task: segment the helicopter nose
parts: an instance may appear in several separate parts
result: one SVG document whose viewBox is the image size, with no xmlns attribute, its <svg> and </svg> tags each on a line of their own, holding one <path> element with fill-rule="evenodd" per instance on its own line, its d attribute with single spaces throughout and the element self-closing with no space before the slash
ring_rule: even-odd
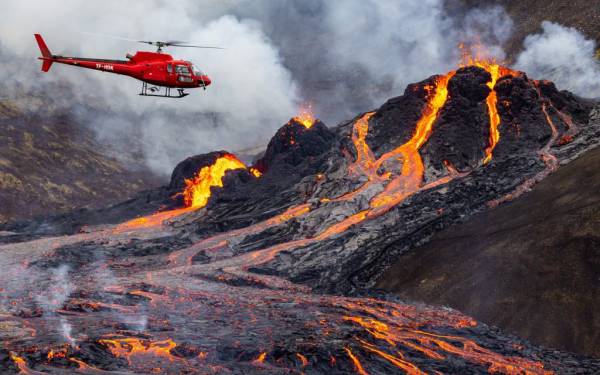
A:
<svg viewBox="0 0 600 375">
<path fill-rule="evenodd" d="M 202 75 L 198 80 L 199 85 L 202 86 L 209 86 L 211 83 L 212 82 L 210 78 L 206 75 Z"/>
</svg>

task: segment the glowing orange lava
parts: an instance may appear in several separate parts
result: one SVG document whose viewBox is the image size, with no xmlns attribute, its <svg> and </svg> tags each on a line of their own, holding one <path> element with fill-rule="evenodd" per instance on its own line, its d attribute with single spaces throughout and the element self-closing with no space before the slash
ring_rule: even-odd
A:
<svg viewBox="0 0 600 375">
<path fill-rule="evenodd" d="M 455 73 L 454 70 L 446 75 L 438 76 L 435 82 L 435 91 L 428 101 L 421 117 L 416 125 L 415 131 L 410 140 L 396 149 L 389 152 L 381 156 L 376 163 L 377 169 L 390 159 L 402 159 L 402 165 L 401 176 L 392 180 L 386 187 L 384 191 L 373 198 L 370 203 L 371 209 L 376 209 L 374 213 L 379 214 L 382 210 L 385 211 L 404 200 L 407 196 L 417 191 L 421 186 L 423 180 L 424 170 L 424 166 L 419 151 L 422 146 L 426 143 L 432 133 L 433 125 L 438 117 L 439 112 L 446 102 L 448 97 L 448 83 Z"/>
<path fill-rule="evenodd" d="M 101 339 L 97 341 L 106 346 L 114 356 L 126 358 L 131 365 L 131 358 L 137 356 L 151 355 L 156 357 L 160 357 L 170 360 L 168 361 L 173 361 L 177 358 L 171 355 L 170 351 L 178 345 L 170 339 L 154 342 L 146 340 L 142 340 L 137 338 L 122 338 L 118 339 Z"/>
<path fill-rule="evenodd" d="M 55 358 L 65 358 L 67 353 L 66 349 L 60 349 L 62 350 L 53 351 L 55 350 L 50 350 L 47 355 L 47 359 L 50 360 L 51 360 Z"/>
<path fill-rule="evenodd" d="M 226 172 L 230 170 L 241 169 L 246 169 L 245 164 L 231 154 L 226 154 L 215 161 L 212 165 L 203 167 L 194 178 L 185 180 L 186 187 L 183 192 L 184 202 L 187 207 L 191 207 L 196 209 L 204 207 L 208 202 L 211 195 L 211 188 L 216 187 L 223 187 L 222 179 Z"/>
<path fill-rule="evenodd" d="M 296 353 L 296 357 L 301 361 L 302 367 L 306 367 L 308 364 L 309 363 L 307 358 L 303 355 L 299 353 Z"/>
<path fill-rule="evenodd" d="M 507 374 L 517 374 L 522 373 L 544 375 L 552 374 L 552 372 L 544 369 L 541 363 L 518 357 L 506 357 L 480 346 L 473 341 L 457 336 L 450 336 L 434 334 L 415 328 L 390 326 L 374 318 L 365 318 L 357 317 L 344 317 L 344 320 L 353 322 L 362 327 L 377 340 L 385 341 L 393 347 L 406 347 L 420 352 L 433 359 L 440 360 L 446 358 L 440 351 L 459 356 L 471 362 L 487 366 L 490 373 L 500 372 Z M 364 339 L 357 340 L 363 348 L 387 360 L 395 366 L 409 374 L 420 375 L 426 374 L 414 364 L 404 358 L 402 352 L 398 351 L 394 354 L 387 353 Z"/>
<path fill-rule="evenodd" d="M 252 363 L 257 364 L 263 364 L 265 360 L 267 353 L 265 352 L 263 352 L 259 354 L 259 355 L 256 359 L 252 361 Z"/>
<path fill-rule="evenodd" d="M 298 116 L 294 117 L 293 120 L 303 125 L 307 129 L 311 128 L 314 124 L 316 120 L 313 113 L 311 104 L 306 106 L 303 106 L 300 110 Z"/>
<path fill-rule="evenodd" d="M 158 212 L 151 215 L 137 218 L 126 222 L 121 224 L 116 227 L 115 232 L 122 232 L 135 229 L 148 228 L 153 228 L 162 225 L 166 221 L 173 218 L 177 217 L 185 213 L 190 212 L 195 210 L 195 208 L 191 207 L 184 208 L 166 211 Z"/>
<path fill-rule="evenodd" d="M 12 360 L 17 366 L 19 370 L 19 374 L 30 375 L 39 375 L 39 374 L 43 375 L 44 373 L 31 370 L 28 366 L 26 361 L 13 352 L 10 352 L 10 357 Z"/>
<path fill-rule="evenodd" d="M 355 368 L 357 373 L 361 375 L 368 375 L 368 374 L 364 369 L 362 365 L 358 359 L 352 352 L 350 348 L 346 347 L 345 350 L 352 362 Z"/>
<path fill-rule="evenodd" d="M 485 151 L 485 157 L 482 163 L 486 164 L 492 159 L 493 151 L 500 139 L 499 125 L 501 121 L 497 107 L 497 93 L 495 89 L 496 84 L 500 77 L 512 74 L 517 76 L 516 72 L 500 64 L 493 58 L 487 57 L 488 53 L 483 46 L 477 45 L 472 47 L 476 52 L 474 57 L 465 49 L 464 45 L 461 45 L 462 55 L 462 59 L 461 66 L 477 66 L 487 71 L 491 76 L 491 80 L 486 85 L 491 89 L 486 101 L 489 117 L 490 129 L 489 144 Z"/>
<path fill-rule="evenodd" d="M 251 174 L 258 178 L 262 176 L 262 174 L 258 169 L 254 167 L 250 167 L 249 170 Z"/>
<path fill-rule="evenodd" d="M 116 233 L 145 228 L 154 228 L 160 226 L 166 221 L 201 208 L 207 204 L 212 193 L 210 188 L 217 187 L 223 187 L 222 179 L 227 171 L 238 169 L 246 169 L 246 165 L 233 154 L 226 154 L 220 157 L 211 165 L 203 167 L 193 178 L 184 180 L 186 187 L 182 193 L 184 200 L 185 208 L 158 212 L 151 215 L 141 217 L 128 221 L 117 226 L 114 231 Z M 255 168 L 250 168 L 250 172 L 257 178 L 263 175 Z"/>
</svg>

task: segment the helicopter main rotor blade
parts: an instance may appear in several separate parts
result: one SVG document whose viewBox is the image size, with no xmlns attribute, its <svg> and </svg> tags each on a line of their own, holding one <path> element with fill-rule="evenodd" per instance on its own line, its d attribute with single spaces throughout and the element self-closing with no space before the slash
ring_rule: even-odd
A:
<svg viewBox="0 0 600 375">
<path fill-rule="evenodd" d="M 227 48 L 212 46 L 205 46 L 193 45 L 175 44 L 170 44 L 170 46 L 183 47 L 193 48 L 212 49 L 225 49 Z"/>
<path fill-rule="evenodd" d="M 81 32 L 81 33 L 90 35 L 97 36 L 119 40 L 142 43 L 151 45 L 159 47 L 159 50 L 164 47 L 174 46 L 175 47 L 193 48 L 208 49 L 225 49 L 225 48 L 214 46 L 208 46 L 192 45 L 188 42 L 176 40 L 164 41 L 159 41 L 139 40 L 110 35 L 106 34 L 86 32 Z"/>
<path fill-rule="evenodd" d="M 185 44 L 189 44 L 189 42 L 173 40 L 172 41 L 168 41 L 164 42 L 166 46 L 167 45 L 172 45 Z"/>
</svg>

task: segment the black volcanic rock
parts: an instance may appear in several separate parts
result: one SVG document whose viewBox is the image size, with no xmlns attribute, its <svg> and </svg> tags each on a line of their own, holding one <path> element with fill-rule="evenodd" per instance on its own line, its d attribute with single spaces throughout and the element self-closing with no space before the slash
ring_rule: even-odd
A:
<svg viewBox="0 0 600 375">
<path fill-rule="evenodd" d="M 503 77 L 497 83 L 496 88 L 498 95 L 498 108 L 501 121 L 500 131 L 502 138 L 495 151 L 497 157 L 541 149 L 550 139 L 552 135 L 552 130 L 546 119 L 542 109 L 543 101 L 539 94 L 534 81 L 528 79 L 527 75 L 523 74 L 516 77 Z"/>
<path fill-rule="evenodd" d="M 270 141 L 263 157 L 256 163 L 256 167 L 265 174 L 274 173 L 278 173 L 279 169 L 293 167 L 304 166 L 296 172 L 301 175 L 306 175 L 314 172 L 314 166 L 322 163 L 320 157 L 332 147 L 335 136 L 321 121 L 315 120 L 314 124 L 309 128 L 307 128 L 295 119 L 291 119 L 288 123 L 281 127 Z"/>
<path fill-rule="evenodd" d="M 301 203 L 313 194 L 320 182 L 315 176 L 326 171 L 332 160 L 342 160 L 342 156 L 335 147 L 337 136 L 318 119 L 309 129 L 305 127 L 293 118 L 279 129 L 270 141 L 264 155 L 254 166 L 263 173 L 260 178 L 248 177 L 247 171 L 232 171 L 224 177 L 224 184 L 227 188 L 219 190 L 209 202 L 211 220 L 199 224 L 197 231 L 202 233 L 214 231 L 214 219 L 220 229 L 241 227 L 251 222 L 268 217 L 291 205 Z M 273 212 L 272 207 L 279 207 Z"/>
<path fill-rule="evenodd" d="M 390 99 L 375 112 L 369 123 L 369 132 L 367 136 L 367 141 L 371 148 L 374 154 L 378 157 L 409 140 L 413 133 L 413 126 L 421 116 L 429 93 L 426 87 L 433 87 L 437 75 L 420 82 L 408 85 L 405 90 L 403 95 Z"/>
<path fill-rule="evenodd" d="M 425 163 L 435 170 L 440 172 L 445 170 L 444 160 L 459 170 L 469 170 L 477 166 L 485 158 L 485 149 L 489 142 L 490 133 L 489 128 L 489 116 L 486 103 L 486 99 L 490 91 L 487 84 L 491 79 L 491 75 L 482 68 L 474 67 L 468 67 L 457 70 L 455 75 L 450 79 L 448 86 L 448 99 L 435 125 L 434 130 L 426 145 L 421 150 Z"/>
</svg>

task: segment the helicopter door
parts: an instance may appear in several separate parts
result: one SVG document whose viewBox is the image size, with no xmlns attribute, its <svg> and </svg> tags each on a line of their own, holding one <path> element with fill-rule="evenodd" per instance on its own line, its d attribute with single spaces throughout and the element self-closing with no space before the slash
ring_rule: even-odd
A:
<svg viewBox="0 0 600 375">
<path fill-rule="evenodd" d="M 178 78 L 178 81 L 184 83 L 189 83 L 193 82 L 193 80 L 191 72 L 188 66 L 184 65 L 176 65 L 176 70 Z"/>
<path fill-rule="evenodd" d="M 166 66 L 167 77 L 168 77 L 169 82 L 175 82 L 177 78 L 176 77 L 175 71 L 174 69 L 174 65 L 170 63 L 169 62 Z"/>
</svg>

